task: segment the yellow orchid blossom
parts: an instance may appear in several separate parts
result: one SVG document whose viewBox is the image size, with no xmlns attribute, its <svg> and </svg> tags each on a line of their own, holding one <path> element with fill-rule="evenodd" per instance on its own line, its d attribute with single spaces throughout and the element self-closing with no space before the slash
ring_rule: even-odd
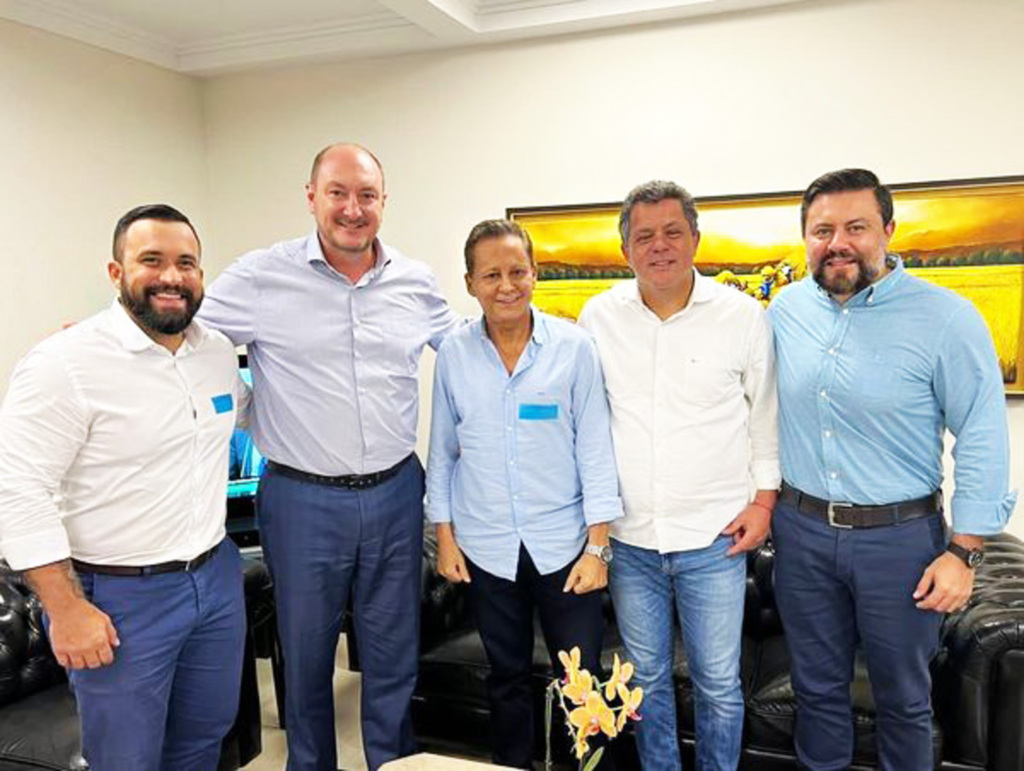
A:
<svg viewBox="0 0 1024 771">
<path fill-rule="evenodd" d="M 568 698 L 576 705 L 584 705 L 593 690 L 594 681 L 592 676 L 586 669 L 576 671 L 574 679 L 567 683 L 562 689 L 563 694 Z"/>
<path fill-rule="evenodd" d="M 578 729 L 577 740 L 580 733 L 586 732 L 587 736 L 595 734 L 600 731 L 613 739 L 618 733 L 614 712 L 606 704 L 599 691 L 591 691 L 587 695 L 585 704 L 572 711 L 569 716 L 570 723 Z"/>
<path fill-rule="evenodd" d="M 612 675 L 605 685 L 605 696 L 606 700 L 610 700 L 614 698 L 618 685 L 628 683 L 632 676 L 634 671 L 633 665 L 629 662 L 621 663 L 618 654 L 614 654 Z"/>
<path fill-rule="evenodd" d="M 558 652 L 558 657 L 563 667 L 565 674 L 565 682 L 571 683 L 574 682 L 580 670 L 581 656 L 581 652 L 579 646 L 574 646 L 569 652 L 561 651 Z"/>
<path fill-rule="evenodd" d="M 640 719 L 637 710 L 641 704 L 643 699 L 643 690 L 640 686 L 631 690 L 620 682 L 617 687 L 617 694 L 622 704 L 617 721 L 617 730 L 622 731 L 628 719 Z"/>
</svg>

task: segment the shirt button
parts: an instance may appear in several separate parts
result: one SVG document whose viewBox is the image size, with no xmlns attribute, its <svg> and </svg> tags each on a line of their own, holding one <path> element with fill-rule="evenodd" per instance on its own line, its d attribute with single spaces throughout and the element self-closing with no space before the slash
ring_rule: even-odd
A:
<svg viewBox="0 0 1024 771">
<path fill-rule="evenodd" d="M 843 308 L 842 313 L 844 315 L 848 315 L 849 311 L 849 309 L 845 308 Z"/>
<path fill-rule="evenodd" d="M 829 473 L 829 475 L 831 479 L 836 479 L 838 476 L 837 472 L 833 471 Z"/>
<path fill-rule="evenodd" d="M 819 395 L 823 398 L 825 398 L 827 395 L 827 391 L 824 389 L 822 389 Z"/>
<path fill-rule="evenodd" d="M 506 426 L 506 431 L 510 432 L 512 431 L 512 427 L 509 425 Z"/>
<path fill-rule="evenodd" d="M 837 349 L 835 348 L 831 348 L 828 352 L 829 354 L 834 356 L 837 352 Z"/>
<path fill-rule="evenodd" d="M 832 436 L 832 432 L 829 430 L 825 430 L 824 432 L 824 436 L 827 438 L 829 438 Z"/>
</svg>

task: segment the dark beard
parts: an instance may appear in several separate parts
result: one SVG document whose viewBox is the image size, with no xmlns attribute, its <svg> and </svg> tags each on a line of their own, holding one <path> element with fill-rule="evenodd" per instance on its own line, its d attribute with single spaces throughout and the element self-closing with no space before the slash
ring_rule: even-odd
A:
<svg viewBox="0 0 1024 771">
<path fill-rule="evenodd" d="M 202 292 L 197 299 L 187 287 L 162 284 L 153 285 L 146 288 L 140 296 L 131 294 L 122 281 L 120 298 L 122 304 L 143 328 L 159 334 L 170 335 L 179 334 L 187 328 L 200 307 L 203 297 Z M 170 290 L 179 292 L 186 303 L 185 309 L 179 312 L 159 312 L 152 305 L 151 297 L 157 293 Z"/>
<path fill-rule="evenodd" d="M 829 257 L 822 260 L 813 273 L 813 277 L 816 283 L 831 295 L 852 296 L 874 283 L 879 277 L 880 272 L 868 264 L 858 255 L 855 260 L 858 268 L 855 279 L 850 279 L 840 275 L 834 275 L 830 280 L 826 278 L 825 272 Z"/>
</svg>

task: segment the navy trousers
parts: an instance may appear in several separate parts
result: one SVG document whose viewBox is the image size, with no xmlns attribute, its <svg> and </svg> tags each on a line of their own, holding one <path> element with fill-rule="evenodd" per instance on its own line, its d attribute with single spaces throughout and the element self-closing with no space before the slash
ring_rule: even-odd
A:
<svg viewBox="0 0 1024 771">
<path fill-rule="evenodd" d="M 557 674 L 564 675 L 556 652 L 581 647 L 581 666 L 600 678 L 599 660 L 603 636 L 602 591 L 578 595 L 561 591 L 576 559 L 554 574 L 540 575 L 525 548 L 521 545 L 516 580 L 512 581 L 493 575 L 467 560 L 470 573 L 469 598 L 491 669 L 488 682 L 492 721 L 492 754 L 495 764 L 530 769 L 534 750 L 534 720 L 532 686 L 534 639 L 534 609 L 538 611 L 545 642 Z M 563 716 L 556 706 L 554 722 L 560 724 Z"/>
<path fill-rule="evenodd" d="M 415 751 L 409 708 L 417 674 L 421 580 L 424 484 L 422 467 L 415 456 L 390 480 L 367 490 L 350 490 L 298 480 L 267 470 L 259 485 L 257 512 L 264 555 L 273 578 L 279 630 L 285 662 L 288 771 L 336 771 L 337 765 L 332 683 L 337 643 L 350 597 L 362 671 L 361 719 L 364 750 L 371 771 L 387 761 Z"/>
<path fill-rule="evenodd" d="M 82 720 L 83 754 L 92 771 L 212 771 L 217 768 L 221 743 L 237 714 L 245 633 L 245 615 L 242 562 L 236 546 L 226 538 L 213 557 L 194 572 L 128 577 L 82 573 L 80 578 L 86 597 L 111 617 L 121 643 L 114 651 L 114 663 L 95 669 L 72 670 L 69 675 Z"/>
<path fill-rule="evenodd" d="M 779 502 L 773 515 L 772 532 L 776 551 L 775 591 L 792 660 L 792 679 L 797 702 L 796 749 L 800 764 L 815 771 L 843 770 L 851 763 L 854 743 L 850 692 L 856 647 L 863 648 L 875 703 L 879 764 L 884 771 L 923 771 L 933 768 L 929 662 L 937 650 L 942 614 L 917 609 L 912 594 L 926 567 L 946 549 L 945 525 L 941 516 L 932 516 L 884 527 L 851 530 L 837 529 Z"/>
</svg>

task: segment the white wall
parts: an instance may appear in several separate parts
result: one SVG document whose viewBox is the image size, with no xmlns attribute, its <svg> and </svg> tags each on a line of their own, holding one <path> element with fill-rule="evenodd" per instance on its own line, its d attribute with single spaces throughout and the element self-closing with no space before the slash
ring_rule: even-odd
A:
<svg viewBox="0 0 1024 771">
<path fill-rule="evenodd" d="M 633 184 L 655 176 L 677 179 L 698 195 L 801 189 L 822 171 L 856 164 L 875 169 L 887 182 L 903 182 L 1024 173 L 1024 104 L 1018 94 L 1024 62 L 1018 31 L 1024 27 L 1024 4 L 1016 0 L 868 0 L 727 16 L 695 23 L 667 24 L 505 46 L 310 67 L 216 79 L 205 86 L 211 180 L 211 218 L 223 258 L 312 228 L 302 200 L 302 186 L 312 154 L 329 141 L 354 138 L 376 150 L 386 166 L 390 195 L 383 234 L 388 241 L 432 263 L 455 306 L 468 313 L 475 309 L 461 283 L 460 246 L 472 223 L 502 214 L 506 207 L 620 200 Z M 1024 402 L 1010 402 L 1015 447 L 1012 486 L 1024 489 Z M 1024 537 L 1024 501 L 1011 530 Z"/>
<path fill-rule="evenodd" d="M 10 22 L 0 21 L 0 251 L 3 269 L 0 284 L 0 395 L 4 394 L 13 365 L 32 344 L 70 320 L 81 319 L 108 304 L 113 294 L 106 276 L 112 230 L 118 217 L 136 204 L 158 200 L 174 204 L 196 219 L 202 235 L 207 187 L 201 92 L 198 81 Z"/>
</svg>

